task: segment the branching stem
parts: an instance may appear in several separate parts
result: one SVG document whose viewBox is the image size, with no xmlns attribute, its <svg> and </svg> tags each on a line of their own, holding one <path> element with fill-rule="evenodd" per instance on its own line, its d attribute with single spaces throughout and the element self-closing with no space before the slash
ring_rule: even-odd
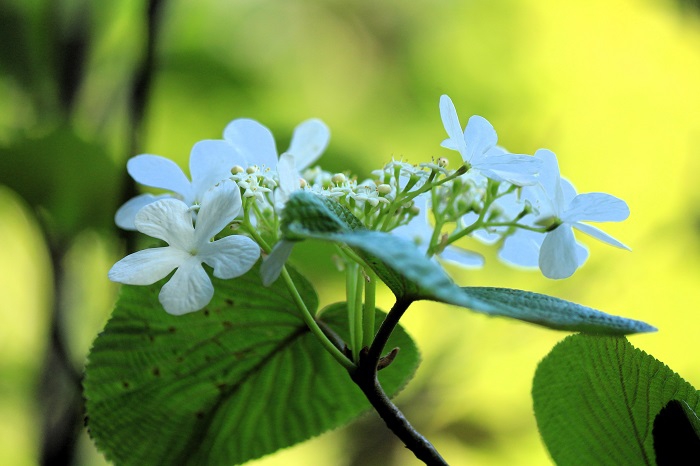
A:
<svg viewBox="0 0 700 466">
<path fill-rule="evenodd" d="M 361 352 L 357 367 L 348 371 L 351 379 L 355 382 L 365 395 L 368 400 L 389 428 L 419 460 L 430 466 L 445 466 L 447 463 L 428 440 L 419 433 L 406 419 L 400 410 L 391 401 L 382 388 L 377 376 L 380 359 L 389 338 L 402 316 L 413 301 L 409 299 L 398 299 L 381 325 L 370 348 Z"/>
</svg>

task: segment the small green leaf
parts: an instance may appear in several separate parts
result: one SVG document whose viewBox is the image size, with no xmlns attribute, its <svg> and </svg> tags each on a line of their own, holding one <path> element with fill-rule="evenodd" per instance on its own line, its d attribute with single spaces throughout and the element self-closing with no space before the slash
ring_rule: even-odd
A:
<svg viewBox="0 0 700 466">
<path fill-rule="evenodd" d="M 202 311 L 182 316 L 171 316 L 163 311 L 157 297 L 161 284 L 145 287 L 124 286 L 113 315 L 91 350 L 84 385 L 89 430 L 99 448 L 117 465 L 177 464 L 182 465 L 222 465 L 239 464 L 294 444 L 346 423 L 369 408 L 369 404 L 344 370 L 321 346 L 299 317 L 291 296 L 281 280 L 268 288 L 262 287 L 258 267 L 236 280 L 213 280 L 216 292 L 210 304 Z M 404 331 L 399 328 L 389 345 L 401 347 L 401 354 L 391 366 L 379 374 L 388 394 L 394 394 L 407 383 L 417 367 L 419 359 L 416 347 Z M 322 321 L 347 342 L 347 304 L 341 303 L 324 309 Z M 290 270 L 301 295 L 312 312 L 318 307 L 316 294 L 310 284 L 298 274 Z M 378 311 L 377 322 L 385 315 Z"/>
<path fill-rule="evenodd" d="M 583 306 L 546 295 L 511 289 L 480 287 L 458 287 L 440 266 L 417 251 L 412 243 L 388 233 L 367 230 L 348 210 L 335 201 L 301 191 L 291 197 L 285 209 L 284 227 L 287 235 L 295 239 L 316 239 L 346 244 L 354 250 L 392 291 L 400 299 L 431 300 L 459 306 L 490 315 L 508 317 L 544 326 L 553 329 L 605 334 L 627 334 L 656 331 L 655 328 L 643 322 L 611 315 Z"/>
<path fill-rule="evenodd" d="M 537 423 L 543 439 L 555 463 L 559 465 L 602 464 L 616 465 L 627 464 L 655 464 L 653 427 L 655 417 L 670 400 L 681 400 L 696 413 L 700 405 L 700 393 L 693 387 L 661 362 L 634 347 L 623 337 L 572 335 L 556 345 L 540 364 L 535 375 L 532 392 Z"/>
</svg>

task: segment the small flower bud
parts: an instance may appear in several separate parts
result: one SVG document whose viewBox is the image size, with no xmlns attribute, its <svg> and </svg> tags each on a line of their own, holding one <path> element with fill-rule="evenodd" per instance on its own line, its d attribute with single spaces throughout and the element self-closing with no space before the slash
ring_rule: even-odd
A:
<svg viewBox="0 0 700 466">
<path fill-rule="evenodd" d="M 302 188 L 302 189 L 307 187 L 308 183 L 304 178 L 300 178 L 299 180 L 300 188 Z"/>
<path fill-rule="evenodd" d="M 392 189 L 391 185 L 385 184 L 380 184 L 377 186 L 377 190 L 380 195 L 385 195 L 391 193 Z"/>
<path fill-rule="evenodd" d="M 245 171 L 240 165 L 236 165 L 231 169 L 231 173 L 234 175 L 242 173 Z"/>
<path fill-rule="evenodd" d="M 345 175 L 341 173 L 338 173 L 332 176 L 331 180 L 335 185 L 343 183 L 347 180 L 346 179 Z"/>
<path fill-rule="evenodd" d="M 260 168 L 256 165 L 251 165 L 246 169 L 246 173 L 251 174 L 252 174 L 256 173 L 259 169 Z"/>
</svg>

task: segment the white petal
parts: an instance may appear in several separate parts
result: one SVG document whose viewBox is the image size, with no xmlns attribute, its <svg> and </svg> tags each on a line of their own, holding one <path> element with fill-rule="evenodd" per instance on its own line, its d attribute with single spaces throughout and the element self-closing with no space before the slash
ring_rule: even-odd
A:
<svg viewBox="0 0 700 466">
<path fill-rule="evenodd" d="M 231 177 L 231 169 L 236 165 L 246 166 L 246 161 L 238 154 L 230 143 L 222 140 L 205 140 L 196 143 L 193 147 L 190 156 L 190 172 L 192 179 L 192 199 L 185 199 L 185 202 L 190 205 L 196 203 L 201 202 L 204 193 L 220 181 L 227 179 Z"/>
<path fill-rule="evenodd" d="M 538 267 L 539 261 L 540 248 L 545 236 L 544 234 L 532 231 L 524 230 L 519 230 L 505 239 L 503 246 L 499 252 L 499 258 L 508 264 L 525 267 Z"/>
<path fill-rule="evenodd" d="M 572 229 L 567 224 L 562 224 L 554 230 L 546 234 L 540 249 L 539 264 L 541 271 L 547 278 L 558 279 L 566 278 L 572 275 L 580 265 L 578 259 L 575 240 Z"/>
<path fill-rule="evenodd" d="M 479 157 L 485 154 L 497 144 L 497 135 L 495 129 L 485 118 L 475 115 L 470 118 L 464 131 L 464 138 L 467 148 L 467 154 L 466 161 L 472 161 L 474 157 Z"/>
<path fill-rule="evenodd" d="M 187 196 L 191 189 L 189 181 L 179 166 L 174 162 L 166 158 L 155 155 L 142 154 L 131 158 L 127 163 L 127 170 L 134 180 L 144 185 L 169 190 L 174 192 L 183 196 Z"/>
<path fill-rule="evenodd" d="M 547 197 L 552 204 L 554 211 L 554 215 L 558 215 L 563 212 L 565 205 L 565 201 L 563 195 L 561 183 L 561 178 L 557 160 L 554 153 L 546 149 L 539 149 L 533 156 L 542 161 L 542 165 L 539 170 L 538 181 L 544 189 Z"/>
<path fill-rule="evenodd" d="M 277 167 L 279 181 L 279 185 L 275 195 L 276 209 L 280 210 L 293 192 L 300 189 L 300 177 L 295 166 L 295 156 L 289 153 L 283 153 L 280 157 Z"/>
<path fill-rule="evenodd" d="M 632 250 L 627 246 L 625 245 L 606 233 L 599 229 L 593 226 L 581 223 L 576 222 L 571 225 L 578 230 L 610 245 L 623 249 Z"/>
<path fill-rule="evenodd" d="M 295 130 L 288 151 L 294 156 L 298 170 L 303 170 L 308 167 L 318 159 L 327 146 L 330 138 L 330 133 L 329 129 L 321 120 L 315 119 L 309 119 L 298 125 Z"/>
<path fill-rule="evenodd" d="M 585 221 L 603 222 L 606 221 L 622 221 L 629 217 L 630 211 L 626 203 L 622 200 L 614 196 L 604 193 L 587 193 L 580 194 L 573 198 L 565 212 L 562 216 L 562 220 L 570 222 Z"/>
<path fill-rule="evenodd" d="M 231 180 L 225 180 L 218 185 L 206 192 L 203 197 L 197 218 L 194 238 L 195 243 L 199 248 L 203 244 L 208 243 L 210 239 L 222 231 L 224 227 L 230 223 L 239 213 L 241 209 L 242 203 L 239 186 Z"/>
<path fill-rule="evenodd" d="M 484 157 L 475 157 L 472 162 L 473 167 L 486 176 L 497 181 L 505 181 L 518 186 L 533 185 L 538 182 L 537 175 L 541 166 L 541 161 L 530 156 L 515 154 L 507 154 Z"/>
<path fill-rule="evenodd" d="M 171 199 L 163 199 L 147 205 L 138 212 L 135 219 L 135 225 L 139 231 L 152 237 L 162 239 L 172 246 L 176 247 L 187 252 L 193 246 L 194 230 L 192 223 L 192 216 L 187 205 L 183 202 L 179 200 L 170 198 Z"/>
<path fill-rule="evenodd" d="M 439 256 L 443 260 L 464 267 L 476 268 L 483 267 L 484 263 L 484 258 L 478 253 L 453 246 L 447 246 Z"/>
<path fill-rule="evenodd" d="M 108 274 L 108 278 L 113 281 L 125 284 L 136 285 L 148 285 L 152 284 L 168 275 L 175 268 L 188 259 L 190 255 L 176 248 L 170 247 L 162 247 L 143 250 L 130 254 L 113 265 Z"/>
<path fill-rule="evenodd" d="M 277 151 L 274 138 L 270 130 L 255 120 L 249 119 L 236 119 L 229 123 L 224 131 L 224 138 L 231 143 L 241 156 L 250 164 L 267 167 L 274 170 L 277 164 Z"/>
<path fill-rule="evenodd" d="M 454 105 L 450 98 L 446 95 L 442 95 L 440 98 L 440 103 L 439 105 L 441 117 L 444 127 L 450 139 L 443 141 L 442 146 L 450 149 L 459 151 L 462 155 L 463 159 L 467 162 L 466 153 L 467 149 L 461 125 Z"/>
<path fill-rule="evenodd" d="M 126 230 L 137 230 L 134 222 L 136 215 L 140 209 L 149 204 L 161 199 L 172 197 L 166 194 L 157 196 L 148 193 L 136 196 L 124 203 L 117 211 L 115 215 L 115 224 L 119 227 Z"/>
<path fill-rule="evenodd" d="M 218 278 L 227 279 L 235 278 L 244 274 L 250 270 L 257 261 L 260 255 L 260 248 L 254 241 L 247 237 L 239 235 L 231 235 L 218 240 L 212 243 L 208 243 L 200 249 L 198 256 L 201 260 L 214 269 L 214 276 Z"/>
<path fill-rule="evenodd" d="M 211 300 L 214 293 L 214 289 L 210 279 L 204 270 L 197 258 L 192 257 L 180 266 L 168 282 L 162 288 L 159 295 L 159 300 L 167 313 L 175 315 L 181 315 L 199 310 L 206 306 Z"/>
<path fill-rule="evenodd" d="M 263 286 L 269 286 L 276 281 L 280 274 L 284 265 L 290 256 L 295 243 L 291 241 L 281 240 L 275 245 L 270 253 L 263 261 L 260 269 L 262 282 Z"/>
</svg>

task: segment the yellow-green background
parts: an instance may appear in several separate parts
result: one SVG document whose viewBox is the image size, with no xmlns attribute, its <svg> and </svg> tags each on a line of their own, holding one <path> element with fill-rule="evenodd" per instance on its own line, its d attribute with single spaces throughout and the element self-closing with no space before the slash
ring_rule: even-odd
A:
<svg viewBox="0 0 700 466">
<path fill-rule="evenodd" d="M 627 200 L 632 213 L 628 221 L 603 228 L 633 248 L 631 254 L 583 239 L 591 248 L 590 261 L 568 281 L 549 281 L 537 273 L 514 270 L 499 263 L 491 251 L 483 271 L 450 270 L 460 284 L 514 287 L 546 293 L 656 325 L 660 332 L 631 338 L 633 344 L 657 357 L 696 386 L 700 386 L 699 326 L 700 278 L 700 20 L 692 2 L 637 0 L 544 1 L 540 0 L 439 1 L 182 0 L 165 2 L 156 52 L 156 68 L 139 151 L 168 156 L 186 168 L 190 146 L 200 139 L 217 138 L 230 119 L 251 116 L 273 129 L 283 150 L 297 122 L 317 116 L 331 126 L 332 140 L 321 162 L 330 170 L 349 169 L 363 177 L 393 156 L 417 162 L 449 153 L 438 146 L 445 136 L 438 113 L 439 95 L 450 94 L 464 122 L 473 113 L 489 118 L 500 135 L 499 142 L 513 152 L 530 153 L 543 146 L 557 153 L 563 174 L 582 192 L 605 191 Z M 396 400 L 416 426 L 453 465 L 541 465 L 550 462 L 536 430 L 529 391 L 536 364 L 564 334 L 442 306 L 422 304 L 409 311 L 404 324 L 422 349 L 424 360 L 416 379 Z M 85 77 L 70 115 L 50 111 L 51 104 L 38 105 L 33 93 L 48 86 L 30 86 L 0 67 L 0 146 L 7 148 L 67 123 L 85 140 L 102 145 L 118 167 L 113 176 L 121 178 L 128 155 L 127 91 L 145 42 L 144 1 L 66 1 L 0 0 L 1 13 L 14 12 L 37 51 L 45 47 L 41 25 L 46 15 L 57 15 L 62 25 L 85 20 L 91 35 Z M 47 342 L 47 323 L 53 294 L 47 252 L 35 213 L 15 192 L 0 185 L 0 464 L 29 465 L 37 463 L 40 409 L 35 403 L 36 383 Z M 69 311 L 64 331 L 75 364 L 82 364 L 92 340 L 107 318 L 118 288 L 106 279 L 106 271 L 125 251 L 115 230 L 72 232 L 62 300 Z M 373 454 L 357 426 L 331 433 L 251 464 L 370 464 L 368 459 L 353 463 L 348 459 L 353 448 Z M 313 248 L 307 244 L 297 258 L 297 265 L 311 274 L 325 303 L 339 298 L 340 284 L 328 279 L 333 266 L 313 263 Z M 382 430 L 365 419 L 361 425 L 376 440 L 386 438 L 396 465 L 418 463 Z M 78 465 L 103 464 L 84 435 Z M 64 157 L 59 145 L 41 156 L 50 161 Z M 27 57 L 39 71 L 45 55 Z M 386 293 L 379 300 L 387 308 L 391 299 Z"/>
</svg>

